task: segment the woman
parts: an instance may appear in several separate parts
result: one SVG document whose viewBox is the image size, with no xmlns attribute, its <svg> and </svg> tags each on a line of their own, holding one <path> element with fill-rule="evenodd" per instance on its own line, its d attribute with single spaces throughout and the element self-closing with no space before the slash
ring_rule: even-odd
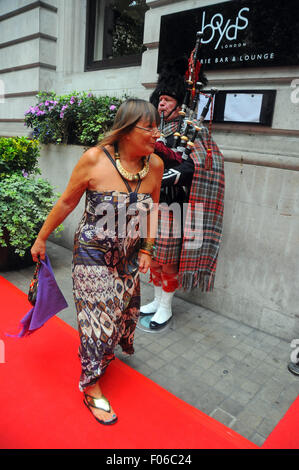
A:
<svg viewBox="0 0 299 470">
<path fill-rule="evenodd" d="M 111 133 L 98 145 L 85 152 L 74 169 L 67 187 L 49 214 L 31 250 L 33 260 L 44 259 L 46 250 L 46 240 L 55 228 L 72 212 L 79 202 L 84 192 L 86 192 L 86 204 L 85 211 L 75 235 L 72 273 L 73 277 L 73 290 L 77 313 L 80 339 L 79 355 L 82 369 L 79 386 L 84 395 L 84 403 L 101 424 L 111 424 L 117 422 L 117 417 L 103 393 L 98 381 L 114 356 L 115 345 L 119 344 L 125 354 L 133 354 L 133 339 L 139 313 L 140 303 L 139 271 L 146 274 L 150 264 L 157 220 L 157 209 L 163 172 L 163 164 L 159 157 L 153 153 L 158 133 L 159 116 L 155 108 L 145 100 L 129 99 L 121 105 L 117 113 Z M 152 223 L 147 224 L 145 238 L 141 241 L 140 232 L 136 228 L 142 219 Z"/>
</svg>

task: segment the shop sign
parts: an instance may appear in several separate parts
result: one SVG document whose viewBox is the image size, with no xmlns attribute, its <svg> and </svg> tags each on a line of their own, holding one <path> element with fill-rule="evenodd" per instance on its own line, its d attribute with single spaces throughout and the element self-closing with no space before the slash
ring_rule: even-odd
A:
<svg viewBox="0 0 299 470">
<path fill-rule="evenodd" d="M 161 20 L 158 70 L 160 72 L 161 64 L 170 59 L 184 55 L 189 56 L 194 46 L 197 31 L 203 32 L 200 53 L 201 62 L 205 65 L 205 70 L 229 69 L 233 68 L 256 67 L 285 66 L 299 65 L 299 5 L 298 0 L 234 0 L 163 16 Z"/>
</svg>

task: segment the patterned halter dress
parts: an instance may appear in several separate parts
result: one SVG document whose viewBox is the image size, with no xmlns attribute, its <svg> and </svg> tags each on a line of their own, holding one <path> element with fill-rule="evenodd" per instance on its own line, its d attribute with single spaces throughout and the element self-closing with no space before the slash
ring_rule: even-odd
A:
<svg viewBox="0 0 299 470">
<path fill-rule="evenodd" d="M 134 354 L 133 342 L 135 330 L 139 315 L 140 307 L 140 292 L 138 258 L 142 232 L 141 227 L 153 205 L 150 194 L 138 193 L 141 180 L 133 192 L 126 179 L 124 180 L 129 193 L 118 191 L 106 191 L 102 192 L 86 190 L 86 198 L 85 211 L 75 234 L 72 267 L 73 293 L 76 308 L 80 341 L 79 354 L 81 362 L 81 374 L 79 384 L 80 391 L 96 383 L 114 357 L 115 346 L 119 345 L 126 354 Z M 110 154 L 103 149 L 114 165 L 115 163 Z"/>
</svg>

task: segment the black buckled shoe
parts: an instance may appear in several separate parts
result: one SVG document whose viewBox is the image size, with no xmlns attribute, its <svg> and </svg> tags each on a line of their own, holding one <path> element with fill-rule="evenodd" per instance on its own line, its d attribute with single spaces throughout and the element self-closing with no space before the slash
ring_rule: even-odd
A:
<svg viewBox="0 0 299 470">
<path fill-rule="evenodd" d="M 140 317 L 143 317 L 153 315 L 156 313 L 155 311 L 147 313 L 143 312 L 140 310 Z"/>
<path fill-rule="evenodd" d="M 296 364 L 292 362 L 291 361 L 288 365 L 288 370 L 295 375 L 299 376 L 299 363 Z"/>
<path fill-rule="evenodd" d="M 159 330 L 166 326 L 170 321 L 172 318 L 171 316 L 168 320 L 162 323 L 158 323 L 154 321 L 151 321 L 149 325 L 150 327 L 150 329 L 155 330 Z"/>
</svg>

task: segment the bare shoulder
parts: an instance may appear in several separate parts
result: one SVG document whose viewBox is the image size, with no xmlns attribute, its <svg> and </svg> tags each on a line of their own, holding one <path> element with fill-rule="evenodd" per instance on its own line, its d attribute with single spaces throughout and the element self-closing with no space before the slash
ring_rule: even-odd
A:
<svg viewBox="0 0 299 470">
<path fill-rule="evenodd" d="M 163 171 L 164 169 L 164 163 L 162 159 L 157 155 L 153 153 L 154 154 L 151 154 L 150 162 L 153 169 L 157 171 Z"/>
<path fill-rule="evenodd" d="M 85 164 L 93 165 L 97 163 L 98 163 L 99 159 L 100 159 L 102 154 L 103 154 L 103 150 L 100 148 L 95 146 L 88 149 L 88 150 L 84 152 L 80 159 L 84 165 Z"/>
<path fill-rule="evenodd" d="M 104 157 L 104 153 L 102 149 L 98 147 L 94 146 L 85 151 L 80 158 L 77 164 L 77 169 L 81 171 L 85 171 L 89 172 L 93 170 L 93 168 L 99 164 Z"/>
</svg>

